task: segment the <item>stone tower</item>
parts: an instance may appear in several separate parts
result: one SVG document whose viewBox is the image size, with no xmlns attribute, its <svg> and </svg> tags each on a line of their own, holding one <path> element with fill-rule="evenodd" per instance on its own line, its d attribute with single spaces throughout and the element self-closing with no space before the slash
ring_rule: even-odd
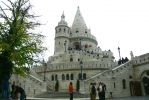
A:
<svg viewBox="0 0 149 100">
<path fill-rule="evenodd" d="M 97 42 L 95 37 L 91 34 L 90 29 L 88 29 L 84 20 L 80 11 L 79 7 L 78 7 L 73 23 L 71 29 L 71 38 L 70 36 L 71 40 L 71 45 L 74 49 L 78 50 L 78 49 L 91 51 L 96 49 L 97 47 Z"/>
<path fill-rule="evenodd" d="M 66 20 L 65 22 L 65 17 L 64 12 L 61 17 L 61 19 L 59 23 L 58 22 L 58 26 L 55 27 L 55 51 L 54 49 L 55 53 L 54 51 L 55 55 L 62 54 L 66 52 L 68 48 L 69 42 L 70 28 L 68 26 Z"/>
</svg>

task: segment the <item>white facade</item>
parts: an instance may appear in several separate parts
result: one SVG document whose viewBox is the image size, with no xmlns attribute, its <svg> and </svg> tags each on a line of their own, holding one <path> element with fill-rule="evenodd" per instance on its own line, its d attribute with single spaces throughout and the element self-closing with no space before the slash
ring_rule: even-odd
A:
<svg viewBox="0 0 149 100">
<path fill-rule="evenodd" d="M 67 88 L 70 81 L 73 82 L 74 88 L 75 90 L 76 88 L 76 81 L 80 79 L 81 85 L 80 92 L 88 94 L 89 92 L 89 84 L 92 82 L 97 83 L 101 81 L 105 83 L 107 87 L 106 93 L 106 97 L 111 97 L 110 92 L 111 92 L 113 97 L 124 97 L 134 95 L 149 95 L 148 90 L 149 92 L 149 54 L 142 55 L 137 57 L 134 57 L 132 51 L 131 54 L 131 60 L 123 62 L 122 64 L 118 64 L 118 62 L 114 60 L 114 58 L 113 54 L 110 50 L 104 51 L 101 50 L 95 37 L 91 33 L 90 29 L 88 29 L 83 18 L 79 9 L 79 7 L 76 13 L 72 27 L 68 27 L 67 22 L 66 23 L 64 14 L 62 14 L 60 22 L 58 24 L 55 29 L 55 48 L 54 55 L 50 57 L 48 61 L 45 66 L 41 66 L 39 67 L 33 68 L 30 75 L 34 76 L 36 81 L 37 79 L 43 80 L 44 77 L 46 81 L 39 82 L 39 80 L 38 81 L 40 87 L 41 85 L 46 83 L 48 90 L 53 91 L 55 90 L 55 84 L 57 79 L 59 82 L 59 91 L 67 91 Z M 33 82 L 29 84 L 31 84 L 38 85 Z M 81 74 L 82 75 L 82 79 L 84 80 L 81 80 Z M 146 90 L 143 88 L 146 87 Z"/>
</svg>

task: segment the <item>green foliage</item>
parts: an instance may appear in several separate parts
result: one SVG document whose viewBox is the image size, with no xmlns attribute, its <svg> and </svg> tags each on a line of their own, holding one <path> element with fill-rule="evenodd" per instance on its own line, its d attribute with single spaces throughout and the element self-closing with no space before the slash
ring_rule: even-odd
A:
<svg viewBox="0 0 149 100">
<path fill-rule="evenodd" d="M 59 81 L 57 80 L 55 84 L 55 91 L 59 91 Z"/>
<path fill-rule="evenodd" d="M 81 81 L 77 80 L 76 85 L 76 91 L 79 92 L 80 88 L 80 82 Z"/>
<path fill-rule="evenodd" d="M 42 40 L 44 37 L 43 35 L 35 33 L 33 31 L 34 28 L 40 25 L 35 19 L 35 16 L 30 14 L 29 11 L 30 10 L 32 6 L 29 4 L 29 0 L 15 0 L 13 3 L 11 0 L 7 0 L 9 4 L 3 3 L 4 4 L 6 8 L 2 8 L 1 4 L 0 7 L 0 57 L 1 64 L 0 62 L 0 74 L 3 68 L 7 68 L 7 70 L 10 70 L 6 73 L 11 75 L 13 72 L 18 74 L 22 74 L 26 67 L 32 66 L 33 64 L 38 63 L 40 62 L 38 58 L 39 54 L 40 54 L 45 50 L 47 49 L 42 46 Z M 8 58 L 4 61 L 7 63 L 4 63 L 2 62 L 4 58 Z"/>
</svg>

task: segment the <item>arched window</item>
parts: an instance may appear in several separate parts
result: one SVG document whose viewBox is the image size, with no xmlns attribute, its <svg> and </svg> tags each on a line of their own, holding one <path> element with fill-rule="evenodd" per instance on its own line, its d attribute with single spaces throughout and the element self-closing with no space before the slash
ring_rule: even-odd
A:
<svg viewBox="0 0 149 100">
<path fill-rule="evenodd" d="M 114 81 L 114 88 L 116 88 L 116 85 Z"/>
<path fill-rule="evenodd" d="M 84 32 L 87 33 L 87 31 Z"/>
<path fill-rule="evenodd" d="M 52 75 L 51 78 L 52 81 L 54 81 L 54 75 Z"/>
<path fill-rule="evenodd" d="M 122 81 L 123 89 L 126 89 L 126 80 L 124 78 Z"/>
<path fill-rule="evenodd" d="M 64 34 L 66 30 L 64 27 Z"/>
<path fill-rule="evenodd" d="M 77 34 L 79 32 L 77 28 L 76 31 Z"/>
<path fill-rule="evenodd" d="M 74 81 L 74 77 L 72 73 L 70 77 L 72 81 L 73 79 Z"/>
<path fill-rule="evenodd" d="M 57 73 L 55 76 L 55 81 L 58 80 Z"/>
<path fill-rule="evenodd" d="M 66 74 L 66 80 L 69 80 L 69 74 Z"/>
<path fill-rule="evenodd" d="M 88 48 L 88 46 L 89 45 L 85 44 L 85 48 Z"/>
<path fill-rule="evenodd" d="M 62 74 L 62 80 L 65 80 L 65 76 L 66 75 Z"/>
<path fill-rule="evenodd" d="M 59 28 L 59 33 L 61 30 L 61 28 Z"/>
<path fill-rule="evenodd" d="M 83 73 L 83 79 L 86 79 L 86 73 Z"/>
<path fill-rule="evenodd" d="M 73 60 L 73 58 L 70 58 L 70 62 L 74 61 Z"/>
</svg>

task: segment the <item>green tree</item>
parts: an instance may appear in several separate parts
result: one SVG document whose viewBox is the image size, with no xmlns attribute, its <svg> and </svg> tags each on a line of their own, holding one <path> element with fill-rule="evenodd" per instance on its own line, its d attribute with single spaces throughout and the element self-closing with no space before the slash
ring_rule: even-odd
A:
<svg viewBox="0 0 149 100">
<path fill-rule="evenodd" d="M 29 13 L 30 10 L 32 6 L 31 5 L 29 2 L 29 0 L 15 0 L 13 3 L 11 0 L 7 0 L 7 4 L 4 2 L 0 3 L 4 5 L 0 5 L 0 83 L 2 83 L 2 81 L 8 81 L 13 73 L 19 74 L 23 74 L 24 70 L 27 67 L 31 66 L 40 62 L 39 59 L 39 54 L 41 54 L 46 48 L 42 46 L 42 40 L 44 37 L 43 35 L 36 33 L 32 30 L 36 29 L 34 28 L 40 25 L 35 19 L 36 16 L 33 15 Z"/>
<path fill-rule="evenodd" d="M 79 92 L 80 88 L 80 82 L 81 81 L 77 80 L 76 85 L 76 91 Z"/>
<path fill-rule="evenodd" d="M 57 80 L 55 84 L 55 91 L 59 91 L 59 81 Z"/>
</svg>

